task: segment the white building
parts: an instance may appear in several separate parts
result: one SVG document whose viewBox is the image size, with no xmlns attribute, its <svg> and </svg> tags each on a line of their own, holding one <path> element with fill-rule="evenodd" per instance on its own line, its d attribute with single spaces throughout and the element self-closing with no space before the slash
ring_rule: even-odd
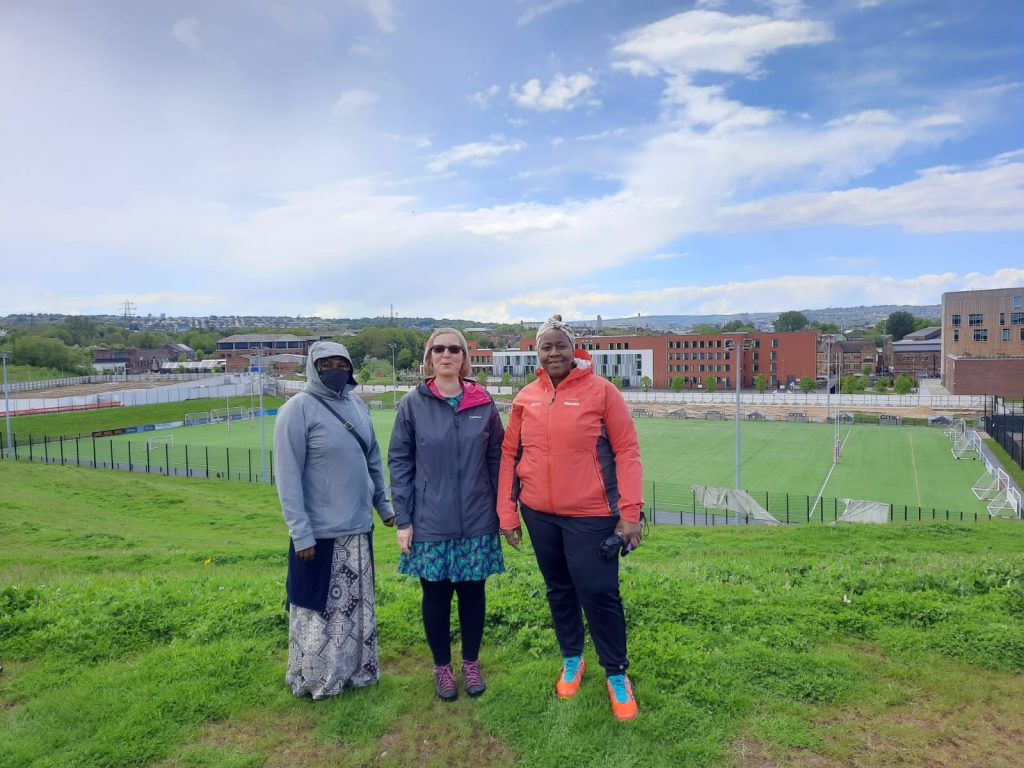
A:
<svg viewBox="0 0 1024 768">
<path fill-rule="evenodd" d="M 639 349 L 637 350 L 589 350 L 596 374 L 606 378 L 621 377 L 624 386 L 640 387 L 644 375 L 653 381 L 653 349 Z M 535 371 L 539 366 L 537 352 L 507 349 L 493 351 L 492 375 L 499 377 L 506 372 L 515 377 L 522 378 Z"/>
</svg>

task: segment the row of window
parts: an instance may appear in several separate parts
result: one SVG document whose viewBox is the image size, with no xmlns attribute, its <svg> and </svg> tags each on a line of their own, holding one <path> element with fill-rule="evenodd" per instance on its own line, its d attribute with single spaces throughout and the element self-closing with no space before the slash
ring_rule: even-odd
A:
<svg viewBox="0 0 1024 768">
<path fill-rule="evenodd" d="M 969 313 L 969 326 L 974 327 L 979 327 L 984 324 L 983 313 Z M 1011 312 L 1009 315 L 1011 325 L 1024 325 L 1024 312 Z M 961 326 L 961 314 L 952 314 L 951 319 L 952 327 L 957 328 Z M 1007 313 L 999 312 L 999 326 L 1006 325 Z M 1019 301 L 1021 297 L 1015 297 L 1014 307 L 1019 308 L 1020 306 Z"/>
<path fill-rule="evenodd" d="M 668 349 L 693 349 L 716 348 L 724 348 L 723 339 L 715 339 L 713 340 L 700 340 L 668 341 Z M 761 344 L 761 339 L 749 339 L 753 348 L 760 348 Z M 779 344 L 778 338 L 771 338 L 770 343 L 773 348 L 777 348 Z"/>
<path fill-rule="evenodd" d="M 978 342 L 988 342 L 988 330 L 983 328 L 977 328 L 973 330 L 973 341 Z M 1002 342 L 1009 342 L 1013 339 L 1011 329 L 1007 328 L 1001 329 L 1000 338 Z M 954 328 L 953 341 L 959 341 L 959 330 Z M 1024 327 L 1019 330 L 1019 340 L 1024 342 Z"/>
</svg>

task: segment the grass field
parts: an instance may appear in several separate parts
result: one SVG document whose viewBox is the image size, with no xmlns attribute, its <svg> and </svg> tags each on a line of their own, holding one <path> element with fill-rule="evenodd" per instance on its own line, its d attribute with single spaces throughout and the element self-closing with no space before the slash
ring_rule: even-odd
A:
<svg viewBox="0 0 1024 768">
<path fill-rule="evenodd" d="M 433 699 L 430 662 L 419 621 L 419 587 L 398 573 L 393 533 L 378 527 L 376 542 L 379 634 L 383 669 L 381 684 L 320 702 L 293 698 L 283 683 L 287 625 L 282 605 L 287 536 L 272 488 L 263 486 L 0 461 L 0 768 L 84 768 L 150 766 L 165 768 L 479 766 L 539 768 L 794 767 L 1016 768 L 1024 751 L 1024 526 L 1003 520 L 983 525 L 803 526 L 795 528 L 657 528 L 623 564 L 622 587 L 629 625 L 631 669 L 641 714 L 633 724 L 613 721 L 591 646 L 585 651 L 591 672 L 576 700 L 560 702 L 552 692 L 559 661 L 539 575 L 530 550 L 506 553 L 507 572 L 488 581 L 488 623 L 481 657 L 490 688 L 482 698 L 445 705 Z"/>
<path fill-rule="evenodd" d="M 819 496 L 876 500 L 901 506 L 933 508 L 988 516 L 984 505 L 969 490 L 984 470 L 978 461 L 954 460 L 941 428 L 857 425 L 841 427 L 844 446 L 841 462 L 829 476 L 833 441 L 833 426 L 813 423 L 745 422 L 741 428 L 743 488 L 758 492 L 787 493 L 814 499 Z M 260 470 L 258 420 L 224 423 L 126 435 L 92 441 L 64 442 L 64 459 L 72 460 L 81 452 L 83 460 L 96 462 L 128 464 L 130 444 L 132 465 L 158 472 L 166 466 L 223 476 L 246 480 L 258 479 Z M 644 466 L 645 494 L 652 497 L 651 482 L 659 484 L 662 499 L 689 494 L 691 484 L 733 487 L 735 474 L 734 422 L 640 418 L 637 423 Z M 385 456 L 394 417 L 392 410 L 370 412 Z M 174 447 L 159 445 L 147 453 L 146 439 L 171 435 Z M 267 448 L 271 448 L 274 419 L 269 416 L 264 423 Z M 59 456 L 60 446 L 47 446 L 47 456 Z M 38 457 L 43 449 L 34 445 L 32 455 Z M 22 447 L 18 456 L 28 456 L 28 450 Z"/>
</svg>

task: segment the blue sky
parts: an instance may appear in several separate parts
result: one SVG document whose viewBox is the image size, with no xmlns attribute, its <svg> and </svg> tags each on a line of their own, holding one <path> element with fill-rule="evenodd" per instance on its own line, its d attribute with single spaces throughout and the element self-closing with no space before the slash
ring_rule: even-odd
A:
<svg viewBox="0 0 1024 768">
<path fill-rule="evenodd" d="M 0 315 L 15 312 L 115 313 L 126 298 L 143 314 L 269 314 L 338 316 L 423 315 L 516 321 L 560 312 L 568 318 L 765 311 L 888 303 L 937 304 L 943 291 L 1024 284 L 1024 5 L 1017 0 L 836 0 L 804 3 L 787 0 L 664 2 L 656 0 L 356 0 L 265 2 L 33 2 L 0 3 L 0 251 L 3 255 Z"/>
</svg>

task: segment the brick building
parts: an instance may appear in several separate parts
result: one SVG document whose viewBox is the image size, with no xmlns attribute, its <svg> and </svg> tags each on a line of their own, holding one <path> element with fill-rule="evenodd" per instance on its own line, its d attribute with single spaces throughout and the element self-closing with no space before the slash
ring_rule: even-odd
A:
<svg viewBox="0 0 1024 768">
<path fill-rule="evenodd" d="M 1024 287 L 944 293 L 942 297 L 942 331 L 941 335 L 942 383 L 951 394 L 992 394 L 1016 398 L 1024 397 Z"/>
<path fill-rule="evenodd" d="M 789 333 L 733 333 L 599 336 L 581 334 L 576 340 L 577 347 L 588 351 L 594 361 L 595 372 L 602 376 L 621 377 L 625 386 L 640 386 L 646 376 L 654 388 L 669 388 L 676 377 L 682 379 L 684 389 L 703 389 L 706 377 L 713 376 L 718 388 L 734 388 L 736 384 L 733 344 L 741 347 L 741 388 L 753 388 L 755 376 L 763 375 L 770 389 L 795 383 L 803 376 L 814 376 L 817 331 L 802 331 Z M 518 350 L 497 350 L 493 352 L 495 376 L 507 372 L 517 377 L 535 369 L 537 364 L 533 338 L 522 338 Z"/>
</svg>

